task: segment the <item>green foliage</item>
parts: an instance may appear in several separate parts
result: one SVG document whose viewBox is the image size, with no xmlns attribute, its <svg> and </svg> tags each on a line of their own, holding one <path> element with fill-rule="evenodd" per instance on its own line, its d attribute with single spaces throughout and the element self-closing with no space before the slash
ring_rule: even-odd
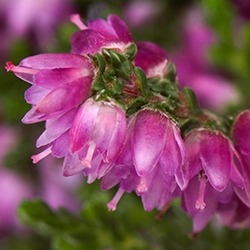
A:
<svg viewBox="0 0 250 250">
<path fill-rule="evenodd" d="M 115 212 L 109 212 L 105 204 L 111 199 L 110 192 L 101 192 L 96 185 L 84 186 L 81 193 L 83 201 L 83 207 L 81 213 L 77 215 L 63 209 L 54 211 L 50 208 L 41 200 L 25 201 L 20 205 L 19 211 L 19 215 L 23 223 L 35 230 L 36 234 L 40 235 L 50 243 L 50 249 L 55 250 L 80 250 L 84 249 L 107 250 L 166 250 L 202 249 L 206 250 L 215 249 L 221 250 L 226 249 L 234 250 L 239 249 L 247 250 L 250 243 L 249 234 L 249 230 L 243 231 L 233 231 L 222 227 L 216 220 L 200 234 L 197 238 L 193 238 L 191 233 L 192 229 L 191 225 L 191 221 L 179 208 L 178 201 L 172 205 L 166 214 L 161 215 L 156 211 L 148 213 L 143 210 L 142 205 L 138 197 L 128 193 L 120 202 Z"/>
</svg>

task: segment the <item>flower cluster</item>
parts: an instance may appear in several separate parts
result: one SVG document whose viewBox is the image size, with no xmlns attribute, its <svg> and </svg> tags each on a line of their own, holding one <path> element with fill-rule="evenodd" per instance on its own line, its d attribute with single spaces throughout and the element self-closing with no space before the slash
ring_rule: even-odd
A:
<svg viewBox="0 0 250 250">
<path fill-rule="evenodd" d="M 134 192 L 141 197 L 145 211 L 155 209 L 163 210 L 174 198 L 181 198 L 183 208 L 194 220 L 194 233 L 200 232 L 215 214 L 224 225 L 235 228 L 242 228 L 250 225 L 250 196 L 249 137 L 250 111 L 245 111 L 238 116 L 231 129 L 225 120 L 199 108 L 193 92 L 186 88 L 181 91 L 177 86 L 175 67 L 166 57 L 166 52 L 156 44 L 149 42 L 140 42 L 135 44 L 125 23 L 115 15 L 108 16 L 107 20 L 99 19 L 90 21 L 86 27 L 78 15 L 73 15 L 71 21 L 81 29 L 73 35 L 71 41 L 72 49 L 70 53 L 60 54 L 44 54 L 28 57 L 15 66 L 9 61 L 5 68 L 32 85 L 25 93 L 25 100 L 33 106 L 23 119 L 24 123 L 46 122 L 46 128 L 35 144 L 46 149 L 39 154 L 32 156 L 33 162 L 36 163 L 51 153 L 56 158 L 64 158 L 63 175 L 68 176 L 81 172 L 87 177 L 87 182 L 91 183 L 100 178 L 103 191 L 118 185 L 118 190 L 114 198 L 107 204 L 111 211 L 115 210 L 118 203 L 124 192 Z"/>
</svg>

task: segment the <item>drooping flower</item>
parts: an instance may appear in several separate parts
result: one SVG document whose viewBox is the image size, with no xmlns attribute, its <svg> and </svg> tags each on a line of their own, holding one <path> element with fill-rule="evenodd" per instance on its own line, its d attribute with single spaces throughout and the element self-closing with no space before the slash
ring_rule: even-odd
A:
<svg viewBox="0 0 250 250">
<path fill-rule="evenodd" d="M 218 203 L 228 203 L 234 193 L 234 186 L 240 187 L 242 189 L 245 187 L 242 172 L 241 173 L 242 168 L 239 157 L 235 151 L 231 142 L 220 132 L 207 129 L 196 129 L 188 134 L 185 139 L 185 145 L 187 156 L 187 166 L 190 180 L 191 180 L 186 190 L 183 191 L 182 200 L 184 209 L 189 215 L 193 217 L 193 229 L 194 233 L 198 233 L 204 228 L 216 211 Z"/>
<path fill-rule="evenodd" d="M 72 49 L 72 53 L 83 55 L 86 54 L 92 54 L 99 53 L 104 48 L 111 48 L 115 49 L 119 51 L 123 51 L 130 45 L 133 40 L 127 26 L 118 16 L 114 15 L 108 15 L 107 21 L 103 19 L 95 19 L 90 21 L 87 26 L 80 20 L 80 15 L 76 14 L 71 16 L 71 21 L 74 23 L 80 28 L 80 31 L 74 33 L 71 39 Z"/>
<path fill-rule="evenodd" d="M 20 78 L 33 85 L 25 92 L 25 98 L 28 103 L 32 104 L 32 108 L 25 116 L 22 121 L 25 123 L 34 123 L 58 117 L 81 104 L 90 94 L 94 72 L 93 71 L 93 66 L 90 60 L 85 56 L 70 54 L 42 54 L 29 57 L 21 61 L 19 65 L 15 67 L 10 61 L 6 65 L 7 71 L 12 71 Z"/>
<path fill-rule="evenodd" d="M 168 61 L 166 57 L 166 53 L 161 47 L 154 43 L 150 42 L 144 42 L 146 41 L 142 42 L 138 42 L 137 44 L 138 52 L 134 60 L 135 66 L 142 68 L 145 73 L 147 78 L 157 77 L 158 78 L 163 78 L 167 70 L 167 65 Z"/>
<path fill-rule="evenodd" d="M 124 111 L 119 106 L 112 102 L 106 101 L 94 101 L 91 97 L 80 107 L 76 115 L 69 133 L 70 151 L 66 157 L 64 162 L 63 171 L 66 176 L 74 174 L 82 170 L 84 175 L 88 176 L 88 183 L 92 182 L 97 178 L 101 178 L 107 171 L 111 162 L 115 159 L 123 145 L 126 133 L 126 116 Z"/>
<path fill-rule="evenodd" d="M 127 136 L 125 144 L 117 160 L 109 173 L 104 176 L 102 180 L 102 188 L 106 190 L 117 184 L 120 186 L 117 194 L 114 198 L 108 205 L 110 210 L 114 210 L 121 196 L 124 191 L 128 192 L 135 191 L 142 199 L 145 210 L 149 211 L 155 208 L 161 209 L 169 200 L 173 198 L 173 194 L 178 184 L 183 189 L 187 184 L 182 171 L 182 166 L 184 161 L 185 155 L 183 144 L 179 131 L 176 125 L 170 120 L 168 116 L 161 112 L 145 108 L 134 115 L 129 122 Z"/>
</svg>

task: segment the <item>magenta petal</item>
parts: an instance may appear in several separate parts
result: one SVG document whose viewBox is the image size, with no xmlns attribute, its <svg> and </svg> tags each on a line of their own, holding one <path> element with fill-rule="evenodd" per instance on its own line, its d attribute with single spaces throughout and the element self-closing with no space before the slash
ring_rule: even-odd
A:
<svg viewBox="0 0 250 250">
<path fill-rule="evenodd" d="M 101 186 L 102 190 L 108 190 L 110 189 L 119 183 L 119 178 L 117 178 L 116 172 L 114 168 L 112 168 L 111 171 L 109 171 L 106 175 L 105 174 L 101 180 Z"/>
<path fill-rule="evenodd" d="M 36 74 L 34 78 L 34 82 L 38 85 L 48 89 L 53 89 L 57 87 L 60 87 L 73 81 L 79 78 L 81 78 L 92 74 L 88 68 L 67 68 L 65 69 L 49 69 L 41 70 L 40 72 Z"/>
<path fill-rule="evenodd" d="M 27 112 L 23 118 L 22 117 L 22 122 L 26 124 L 30 124 L 40 122 L 45 120 L 49 118 L 50 117 L 46 116 L 45 115 L 38 112 L 37 111 L 35 106 L 34 108 L 33 108 Z"/>
<path fill-rule="evenodd" d="M 63 175 L 66 176 L 70 176 L 75 174 L 83 170 L 84 168 L 83 164 L 82 163 L 79 159 L 77 154 L 69 154 L 65 157 L 63 165 Z"/>
<path fill-rule="evenodd" d="M 233 183 L 242 188 L 244 188 L 246 180 L 244 180 L 243 171 L 244 166 L 242 165 L 244 164 L 241 158 L 238 153 L 234 148 L 235 147 L 231 146 L 231 149 L 233 153 L 233 158 L 230 175 L 230 179 L 234 182 Z"/>
<path fill-rule="evenodd" d="M 179 168 L 177 168 L 177 170 L 175 174 L 175 178 L 177 183 L 181 190 L 184 190 L 187 186 L 190 179 L 189 168 L 187 161 L 186 150 L 179 128 L 177 126 L 173 126 L 172 128 L 174 133 L 174 137 L 178 147 L 179 154 L 181 159 L 180 164 L 181 164 Z"/>
<path fill-rule="evenodd" d="M 122 42 L 127 43 L 128 43 L 132 41 L 132 37 L 127 26 L 118 16 L 114 15 L 109 15 L 108 18 L 108 22 L 111 24 L 115 31 L 118 36 Z"/>
<path fill-rule="evenodd" d="M 191 216 L 193 217 L 198 211 L 198 209 L 196 209 L 196 202 L 198 198 L 199 194 L 199 189 L 200 183 L 197 176 L 195 176 L 189 183 L 188 187 L 183 191 L 182 196 L 182 206 L 185 211 Z"/>
<path fill-rule="evenodd" d="M 160 158 L 160 163 L 162 167 L 165 174 L 170 175 L 174 175 L 176 172 L 177 168 L 181 167 L 182 163 L 182 157 L 180 153 L 180 151 L 175 139 L 173 128 L 171 127 L 175 126 L 169 122 L 167 127 L 166 128 L 167 132 L 166 133 L 166 140 L 164 148 L 162 154 Z"/>
<path fill-rule="evenodd" d="M 80 108 L 74 120 L 72 127 L 70 131 L 70 135 L 71 151 L 74 152 L 78 151 L 84 147 L 87 144 L 91 137 L 91 135 L 93 131 L 100 107 L 99 103 L 95 103 L 92 99 L 88 99 Z"/>
<path fill-rule="evenodd" d="M 100 106 L 100 108 L 98 114 L 96 118 L 95 124 L 92 135 L 91 140 L 92 140 L 96 143 L 97 147 L 98 150 L 102 153 L 107 150 L 108 147 L 114 131 L 116 124 L 116 120 L 117 112 L 115 108 L 107 103 L 103 102 L 103 103 L 100 102 L 95 104 Z"/>
<path fill-rule="evenodd" d="M 41 54 L 29 57 L 25 59 L 20 62 L 20 66 L 29 67 L 29 68 L 38 69 L 46 69 L 67 68 L 85 68 L 89 64 L 85 57 L 78 55 L 66 53 L 52 54 L 48 54 L 44 53 L 46 54 Z"/>
<path fill-rule="evenodd" d="M 153 170 L 159 160 L 165 143 L 166 135 L 166 124 L 168 123 L 168 119 L 164 115 L 159 112 L 148 110 L 143 110 L 137 113 L 135 118 L 136 120 L 132 137 L 132 143 L 133 157 L 136 170 L 139 176 L 147 175 L 149 173 Z"/>
<path fill-rule="evenodd" d="M 250 110 L 246 110 L 241 113 L 240 113 L 236 119 L 234 124 L 232 133 L 236 143 L 236 145 L 240 152 L 246 155 L 250 155 Z"/>
<path fill-rule="evenodd" d="M 88 77 L 86 78 L 87 77 L 83 78 L 80 78 L 63 87 L 57 88 L 53 90 L 40 102 L 36 108 L 37 112 L 40 113 L 46 114 L 50 114 L 62 111 L 66 111 L 74 107 L 79 105 L 80 103 L 86 99 L 89 94 L 90 86 L 91 82 L 90 82 Z"/>
<path fill-rule="evenodd" d="M 139 42 L 138 44 L 137 42 L 138 52 L 135 58 L 135 65 L 138 67 L 142 68 L 146 73 L 146 75 L 149 71 L 150 70 L 166 60 L 166 53 L 161 47 L 154 43 L 150 42 Z"/>
<path fill-rule="evenodd" d="M 51 121 L 48 123 L 50 124 L 46 126 L 46 129 L 37 140 L 36 145 L 38 147 L 40 147 L 52 142 L 53 141 L 56 139 L 69 129 L 70 129 L 73 120 L 76 114 L 77 110 L 78 109 L 74 108 L 60 117 L 58 118 L 48 120 Z"/>
<path fill-rule="evenodd" d="M 30 88 L 25 91 L 25 99 L 27 102 L 28 103 L 34 105 L 38 105 L 39 101 L 40 103 L 42 99 L 49 94 L 50 90 L 44 88 L 36 85 L 37 84 L 35 84 L 30 87 Z"/>
<path fill-rule="evenodd" d="M 176 186 L 176 181 L 175 183 L 174 177 L 168 176 L 166 176 L 160 168 L 154 170 L 153 176 L 149 179 L 146 180 L 149 184 L 148 191 L 142 194 L 142 200 L 145 211 L 150 211 L 155 208 L 156 208 L 160 209 L 163 204 L 161 203 L 165 203 L 164 205 L 169 201 L 172 199 L 172 195 Z"/>
<path fill-rule="evenodd" d="M 97 31 L 86 29 L 88 30 L 84 30 L 74 33 L 72 37 L 71 36 L 72 51 L 73 53 L 80 54 L 91 54 L 98 53 L 103 46 L 107 43 L 106 39 L 98 32 L 95 32 Z"/>
<path fill-rule="evenodd" d="M 228 183 L 231 169 L 232 161 L 232 157 L 229 143 L 228 139 L 224 137 L 221 133 L 217 133 L 204 130 L 201 135 L 202 139 L 201 138 L 200 151 L 200 156 L 201 162 L 210 183 L 216 190 L 220 192 L 224 190 Z"/>
<path fill-rule="evenodd" d="M 117 111 L 116 115 L 116 119 L 115 126 L 113 130 L 113 134 L 108 147 L 107 146 L 107 151 L 106 155 L 107 161 L 109 161 L 113 160 L 120 150 L 124 142 L 126 134 L 126 128 L 127 124 L 126 121 L 126 116 L 124 111 L 117 107 L 116 106 L 116 111 Z"/>
<path fill-rule="evenodd" d="M 69 151 L 69 132 L 67 131 L 64 133 L 52 143 L 52 146 L 51 151 L 53 156 L 57 158 L 61 158 L 66 156 Z"/>
<path fill-rule="evenodd" d="M 187 162 L 189 166 L 189 171 L 190 179 L 191 179 L 196 175 L 199 173 L 202 168 L 200 157 L 200 131 L 196 130 L 194 130 L 194 131 L 187 135 L 185 139 L 185 145 L 187 158 Z"/>
<path fill-rule="evenodd" d="M 95 20 L 91 20 L 88 24 L 88 28 L 94 30 L 98 32 L 107 40 L 118 40 L 118 37 L 112 26 L 106 21 L 102 19 L 93 19 Z"/>
</svg>

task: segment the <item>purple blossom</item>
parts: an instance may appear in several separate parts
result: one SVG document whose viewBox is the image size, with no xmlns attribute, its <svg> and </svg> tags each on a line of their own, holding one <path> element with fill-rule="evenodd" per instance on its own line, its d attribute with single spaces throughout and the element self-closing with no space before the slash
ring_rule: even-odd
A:
<svg viewBox="0 0 250 250">
<path fill-rule="evenodd" d="M 71 20 L 74 23 L 78 26 L 80 30 L 73 35 L 71 39 L 72 49 L 72 53 L 80 54 L 80 55 L 100 53 L 103 48 L 111 48 L 116 49 L 119 51 L 123 51 L 130 45 L 132 41 L 132 37 L 129 31 L 127 26 L 118 16 L 114 15 L 109 15 L 106 22 L 104 19 L 95 19 L 90 21 L 87 26 L 81 22 L 79 14 L 74 14 L 76 15 L 72 15 Z"/>
<path fill-rule="evenodd" d="M 22 120 L 25 123 L 34 123 L 42 121 L 46 121 L 46 129 L 42 135 L 37 139 L 37 147 L 46 146 L 45 150 L 39 154 L 32 156 L 33 162 L 36 163 L 51 153 L 54 156 L 59 158 L 63 157 L 68 153 L 69 147 L 69 141 L 68 134 L 79 105 L 84 102 L 91 93 L 91 87 L 94 75 L 93 69 L 93 65 L 87 57 L 83 56 L 64 53 L 66 54 L 42 54 L 29 57 L 21 61 L 19 65 L 15 66 L 9 62 L 6 65 L 6 69 L 13 72 L 20 78 L 26 81 L 32 85 L 25 93 L 25 98 L 28 103 L 32 104 L 32 109 L 26 114 Z"/>
<path fill-rule="evenodd" d="M 107 171 L 111 162 L 116 158 L 124 142 L 126 131 L 126 116 L 124 111 L 119 106 L 112 102 L 102 101 L 97 102 L 90 98 L 80 107 L 75 117 L 69 133 L 70 151 L 66 157 L 64 162 L 63 171 L 66 176 L 74 174 L 79 171 L 83 171 L 84 175 L 88 176 L 88 182 L 92 182 L 97 178 L 101 178 Z"/>
<path fill-rule="evenodd" d="M 174 197 L 174 192 L 178 185 L 183 189 L 186 185 L 182 171 L 182 166 L 184 162 L 185 155 L 183 143 L 177 127 L 165 114 L 159 111 L 155 111 L 150 109 L 143 109 L 134 115 L 129 122 L 126 141 L 124 146 L 119 156 L 110 172 L 105 175 L 102 180 L 102 188 L 106 190 L 117 184 L 120 186 L 117 194 L 114 198 L 108 205 L 110 210 L 115 210 L 118 201 L 124 191 L 128 192 L 135 191 L 142 199 L 145 210 L 149 211 L 156 207 L 160 209 L 170 200 Z"/>
<path fill-rule="evenodd" d="M 150 42 L 141 42 L 137 43 L 138 52 L 135 58 L 134 62 L 135 66 L 142 68 L 142 69 L 145 73 L 148 79 L 149 78 L 155 77 L 162 78 L 163 78 L 167 70 L 167 65 L 168 61 L 166 57 L 166 53 L 161 47 L 154 43 Z"/>
<path fill-rule="evenodd" d="M 229 202 L 234 192 L 234 187 L 244 188 L 244 179 L 242 173 L 242 167 L 240 159 L 231 142 L 220 132 L 207 129 L 197 129 L 188 134 L 185 139 L 185 145 L 187 156 L 186 168 L 188 169 L 190 182 L 186 190 L 183 191 L 182 200 L 184 209 L 189 215 L 193 217 L 194 222 L 193 229 L 194 233 L 198 233 L 204 228 L 216 211 L 219 202 L 223 204 Z"/>
<path fill-rule="evenodd" d="M 10 61 L 6 65 L 7 71 L 12 71 L 20 78 L 26 81 L 32 85 L 25 93 L 25 98 L 28 103 L 32 104 L 32 108 L 25 116 L 22 121 L 25 123 L 34 123 L 61 116 L 73 108 L 78 106 L 87 98 L 90 93 L 93 76 L 93 65 L 87 57 L 78 55 L 68 54 L 41 54 L 39 55 L 31 56 L 21 61 L 19 65 L 15 67 Z"/>
</svg>

